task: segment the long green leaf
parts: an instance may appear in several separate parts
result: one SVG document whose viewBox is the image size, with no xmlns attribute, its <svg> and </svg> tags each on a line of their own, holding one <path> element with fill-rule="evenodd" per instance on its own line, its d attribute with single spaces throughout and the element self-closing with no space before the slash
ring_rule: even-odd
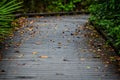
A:
<svg viewBox="0 0 120 80">
<path fill-rule="evenodd" d="M 2 2 L 0 2 L 0 7 L 5 4 L 7 0 L 2 0 Z"/>
<path fill-rule="evenodd" d="M 13 0 L 11 1 L 6 4 L 2 5 L 2 7 L 0 9 L 3 9 L 11 5 L 13 5 L 13 3 L 17 0 Z"/>
</svg>

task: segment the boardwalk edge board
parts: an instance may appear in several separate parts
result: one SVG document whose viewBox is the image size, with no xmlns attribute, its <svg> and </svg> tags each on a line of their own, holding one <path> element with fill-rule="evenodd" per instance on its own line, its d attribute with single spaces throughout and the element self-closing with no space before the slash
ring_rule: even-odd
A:
<svg viewBox="0 0 120 80">
<path fill-rule="evenodd" d="M 69 15 L 82 14 L 89 14 L 89 12 L 83 12 L 79 11 L 77 12 L 58 12 L 46 13 L 23 13 L 15 14 L 15 16 L 16 18 L 26 16 L 30 17 L 39 16 L 52 16 L 61 15 L 59 16 L 65 15 Z"/>
</svg>

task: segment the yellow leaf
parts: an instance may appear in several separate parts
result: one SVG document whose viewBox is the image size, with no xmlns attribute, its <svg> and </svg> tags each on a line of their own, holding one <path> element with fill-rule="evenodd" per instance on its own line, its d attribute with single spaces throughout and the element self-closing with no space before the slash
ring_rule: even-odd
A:
<svg viewBox="0 0 120 80">
<path fill-rule="evenodd" d="M 33 56 L 34 55 L 38 54 L 38 52 L 32 52 Z"/>
<path fill-rule="evenodd" d="M 39 58 L 48 58 L 48 56 L 39 56 Z"/>
<path fill-rule="evenodd" d="M 34 20 L 30 21 L 30 24 L 33 24 L 34 22 Z"/>
<path fill-rule="evenodd" d="M 84 61 L 86 59 L 84 58 L 80 58 L 81 61 Z"/>
</svg>

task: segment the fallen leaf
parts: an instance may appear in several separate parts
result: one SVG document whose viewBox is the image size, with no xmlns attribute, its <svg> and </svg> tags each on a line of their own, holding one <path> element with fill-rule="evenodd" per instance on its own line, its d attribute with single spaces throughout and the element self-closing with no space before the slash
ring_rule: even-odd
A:
<svg viewBox="0 0 120 80">
<path fill-rule="evenodd" d="M 120 68 L 117 70 L 120 71 Z"/>
<path fill-rule="evenodd" d="M 19 54 L 18 57 L 20 58 L 24 56 L 24 54 Z"/>
<path fill-rule="evenodd" d="M 84 61 L 86 59 L 84 58 L 80 58 L 80 60 Z"/>
<path fill-rule="evenodd" d="M 57 28 L 59 27 L 55 26 L 55 30 L 59 29 Z"/>
<path fill-rule="evenodd" d="M 70 43 L 71 41 L 70 37 L 69 39 L 68 37 L 67 42 Z"/>
<path fill-rule="evenodd" d="M 38 54 L 38 52 L 32 52 L 33 56 L 34 55 Z"/>
<path fill-rule="evenodd" d="M 116 57 L 118 61 L 120 61 L 120 57 Z"/>
<path fill-rule="evenodd" d="M 0 70 L 0 72 L 5 72 L 5 70 Z"/>
<path fill-rule="evenodd" d="M 28 31 L 32 31 L 34 29 L 30 27 L 31 28 L 27 28 Z"/>
<path fill-rule="evenodd" d="M 67 48 L 67 46 L 64 46 L 64 48 Z"/>
<path fill-rule="evenodd" d="M 60 48 L 62 47 L 58 47 L 56 48 Z"/>
<path fill-rule="evenodd" d="M 97 51 L 99 52 L 103 50 L 99 49 Z"/>
<path fill-rule="evenodd" d="M 69 31 L 69 29 L 67 28 L 65 28 L 64 31 Z"/>
<path fill-rule="evenodd" d="M 108 64 L 111 62 L 107 61 L 104 63 Z"/>
<path fill-rule="evenodd" d="M 50 40 L 52 42 L 56 42 L 54 40 Z"/>
<path fill-rule="evenodd" d="M 71 36 L 76 36 L 80 33 L 77 32 L 73 32 L 75 33 L 71 33 Z"/>
<path fill-rule="evenodd" d="M 40 42 L 35 42 L 36 45 L 40 45 L 42 43 Z"/>
<path fill-rule="evenodd" d="M 33 24 L 34 22 L 34 20 L 30 21 L 30 24 Z"/>
<path fill-rule="evenodd" d="M 58 44 L 63 44 L 60 42 L 58 42 Z"/>
<path fill-rule="evenodd" d="M 67 59 L 63 59 L 63 61 L 69 61 Z"/>
<path fill-rule="evenodd" d="M 90 66 L 86 66 L 87 70 L 88 69 L 92 68 Z"/>
<path fill-rule="evenodd" d="M 62 46 L 62 43 L 60 42 L 58 42 L 58 46 Z"/>
<path fill-rule="evenodd" d="M 113 56 L 113 58 L 111 55 L 110 60 L 111 61 L 116 61 L 116 57 Z"/>
<path fill-rule="evenodd" d="M 39 58 L 48 58 L 48 56 L 39 56 Z"/>
<path fill-rule="evenodd" d="M 93 56 L 93 58 L 100 58 L 102 56 L 99 55 L 95 55 L 97 56 Z"/>
<path fill-rule="evenodd" d="M 104 67 L 108 67 L 108 65 L 106 63 Z"/>
<path fill-rule="evenodd" d="M 94 53 L 96 53 L 96 50 L 91 51 Z"/>
<path fill-rule="evenodd" d="M 20 53 L 20 51 L 16 50 L 15 53 Z"/>
<path fill-rule="evenodd" d="M 62 73 L 56 73 L 56 75 L 65 75 Z"/>
</svg>

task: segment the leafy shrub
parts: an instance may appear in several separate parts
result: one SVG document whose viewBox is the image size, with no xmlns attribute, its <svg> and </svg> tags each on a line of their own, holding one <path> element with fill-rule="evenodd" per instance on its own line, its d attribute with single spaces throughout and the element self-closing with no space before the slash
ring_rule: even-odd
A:
<svg viewBox="0 0 120 80">
<path fill-rule="evenodd" d="M 23 10 L 23 12 L 28 13 L 35 13 L 38 12 L 36 13 L 43 12 L 58 12 L 65 11 L 63 12 L 74 11 L 88 11 L 88 8 L 91 3 L 93 3 L 93 0 L 17 0 L 19 1 L 23 1 L 23 7 L 24 5 Z"/>
<path fill-rule="evenodd" d="M 7 34 L 10 34 L 12 30 L 11 22 L 14 18 L 14 15 L 11 13 L 16 12 L 14 11 L 21 7 L 20 5 L 21 3 L 22 2 L 16 3 L 16 0 L 12 0 L 10 1 L 6 0 L 2 0 L 0 3 L 0 40 L 3 39 L 7 36 L 9 35 Z"/>
<path fill-rule="evenodd" d="M 109 42 L 110 42 L 112 41 L 115 47 L 119 50 L 120 50 L 120 4 L 119 6 L 120 2 L 120 1 L 116 0 L 95 0 L 93 4 L 90 6 L 89 10 L 91 14 L 90 21 L 91 22 L 100 29 L 104 31 L 107 35 L 109 38 Z"/>
<path fill-rule="evenodd" d="M 81 0 L 67 0 L 69 1 L 63 0 L 59 0 L 55 1 L 52 1 L 52 4 L 47 7 L 52 11 L 57 11 L 55 12 L 64 11 L 71 11 L 75 8 L 76 8 L 75 4 L 81 2 Z"/>
</svg>

